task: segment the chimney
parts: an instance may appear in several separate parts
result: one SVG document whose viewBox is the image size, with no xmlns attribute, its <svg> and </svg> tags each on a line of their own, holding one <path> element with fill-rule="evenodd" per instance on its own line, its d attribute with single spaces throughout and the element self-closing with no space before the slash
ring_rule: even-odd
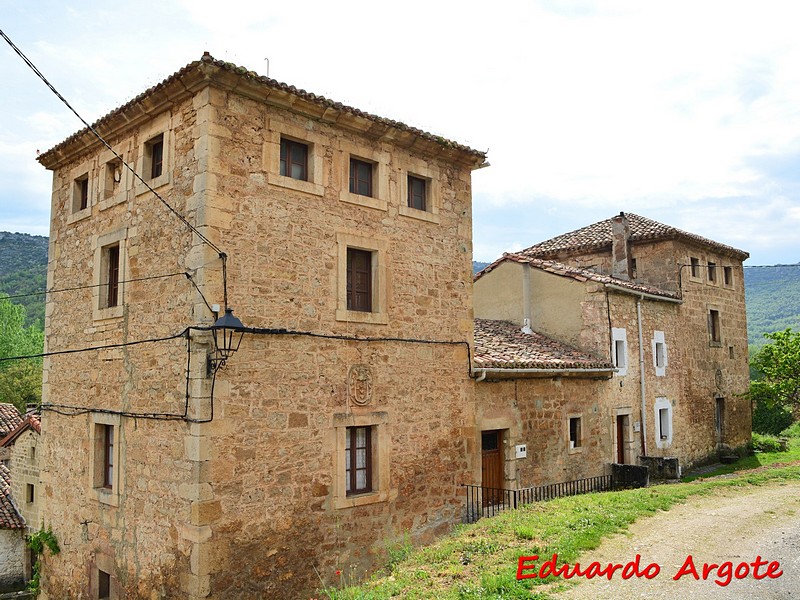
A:
<svg viewBox="0 0 800 600">
<path fill-rule="evenodd" d="M 630 229 L 628 220 L 623 211 L 620 214 L 612 218 L 612 263 L 611 274 L 615 277 L 626 280 L 631 280 L 631 261 L 629 241 L 630 235 Z"/>
</svg>

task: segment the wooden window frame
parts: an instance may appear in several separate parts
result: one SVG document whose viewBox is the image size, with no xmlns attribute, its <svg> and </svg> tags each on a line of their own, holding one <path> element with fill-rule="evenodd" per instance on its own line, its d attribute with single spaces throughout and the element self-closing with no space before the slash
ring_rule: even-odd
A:
<svg viewBox="0 0 800 600">
<path fill-rule="evenodd" d="M 349 456 L 350 466 L 345 468 L 345 474 L 346 496 L 353 496 L 373 492 L 372 444 L 373 426 L 355 426 L 346 428 L 346 442 L 345 453 Z M 365 430 L 365 446 L 357 446 L 358 431 Z M 365 483 L 363 487 L 358 487 L 358 471 L 364 471 L 365 477 Z M 365 457 L 363 466 L 358 463 L 358 450 L 364 450 Z"/>
<path fill-rule="evenodd" d="M 337 251 L 336 310 L 335 317 L 337 321 L 375 324 L 380 325 L 388 324 L 389 288 L 388 275 L 390 269 L 387 263 L 388 247 L 388 241 L 383 238 L 377 238 L 365 237 L 345 232 L 337 232 Z M 348 281 L 352 276 L 348 274 L 348 257 L 353 249 L 371 253 L 370 269 L 371 273 L 370 287 L 371 293 L 370 310 L 354 310 L 348 307 L 353 305 L 348 293 Z"/>
<path fill-rule="evenodd" d="M 581 432 L 582 425 L 580 416 L 573 416 L 568 419 L 570 449 L 582 448 L 582 430 Z"/>
<path fill-rule="evenodd" d="M 103 474 L 102 487 L 113 491 L 114 483 L 114 425 L 106 424 L 102 426 L 103 462 L 102 466 Z"/>
<path fill-rule="evenodd" d="M 730 266 L 723 266 L 723 285 L 726 287 L 733 287 L 733 268 Z"/>
<path fill-rule="evenodd" d="M 371 198 L 374 197 L 374 185 L 373 185 L 375 166 L 374 164 L 351 156 L 350 159 L 349 193 Z M 362 193 L 361 183 L 365 184 L 365 189 L 366 193 Z M 361 178 L 362 175 L 366 175 L 366 179 Z M 365 173 L 360 172 L 365 170 Z"/>
<path fill-rule="evenodd" d="M 355 248 L 347 248 L 347 310 L 372 313 L 373 301 L 373 278 L 372 273 L 374 256 L 372 251 Z M 366 269 L 359 269 L 356 263 L 366 260 Z M 361 285 L 357 285 L 360 279 L 366 279 Z"/>
<path fill-rule="evenodd" d="M 162 133 L 152 138 L 146 142 L 147 151 L 149 156 L 149 179 L 153 180 L 162 176 L 164 167 L 164 134 Z"/>
<path fill-rule="evenodd" d="M 409 208 L 426 212 L 428 207 L 429 183 L 426 179 L 412 174 L 408 174 L 407 185 L 407 204 Z M 421 203 L 419 203 L 415 200 L 420 196 L 416 192 L 415 187 L 417 188 L 421 185 Z"/>
<path fill-rule="evenodd" d="M 333 461 L 332 506 L 335 510 L 346 509 L 389 501 L 391 497 L 396 497 L 397 490 L 390 490 L 390 458 L 392 441 L 389 432 L 389 414 L 384 411 L 375 411 L 367 412 L 356 411 L 344 413 L 334 413 L 331 442 L 334 449 Z M 368 428 L 370 435 L 370 450 L 367 454 L 370 464 L 370 472 L 367 477 L 367 481 L 371 487 L 370 491 L 354 491 L 347 492 L 347 480 L 351 475 L 346 465 L 347 449 L 347 438 L 350 432 L 360 428 Z"/>
<path fill-rule="evenodd" d="M 69 201 L 67 208 L 67 225 L 88 217 L 91 215 L 93 184 L 91 175 L 91 171 L 85 164 L 79 169 L 74 169 L 73 174 L 72 183 Z"/>
<path fill-rule="evenodd" d="M 120 278 L 120 261 L 121 255 L 119 243 L 104 247 L 105 275 L 105 288 L 104 293 L 105 299 L 103 308 L 111 308 L 119 306 Z"/>
<path fill-rule="evenodd" d="M 301 181 L 309 181 L 309 170 L 308 165 L 309 159 L 309 144 L 298 141 L 282 136 L 280 140 L 280 146 L 279 175 Z M 298 163 L 294 162 L 292 157 L 294 148 L 302 151 L 303 157 L 302 163 Z M 294 165 L 300 166 L 302 170 L 302 177 L 296 177 L 292 174 Z"/>
</svg>

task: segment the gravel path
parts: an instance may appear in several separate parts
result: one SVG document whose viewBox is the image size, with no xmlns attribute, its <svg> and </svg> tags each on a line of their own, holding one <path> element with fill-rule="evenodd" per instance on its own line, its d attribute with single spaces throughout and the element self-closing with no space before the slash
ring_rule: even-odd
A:
<svg viewBox="0 0 800 600">
<path fill-rule="evenodd" d="M 800 600 L 800 481 L 738 490 L 728 488 L 716 491 L 709 497 L 692 497 L 686 503 L 633 524 L 626 533 L 607 538 L 598 549 L 584 555 L 580 561 L 583 568 L 593 561 L 624 564 L 640 553 L 642 569 L 651 562 L 660 565 L 660 572 L 654 579 L 636 578 L 622 580 L 618 570 L 610 582 L 605 578 L 581 579 L 578 585 L 553 596 L 556 600 L 695 599 L 727 600 L 752 599 L 779 599 Z M 702 579 L 703 562 L 721 564 L 730 560 L 734 568 L 741 562 L 752 563 L 759 554 L 764 561 L 779 561 L 783 574 L 776 578 L 753 579 L 752 572 L 744 579 L 733 579 L 724 587 L 714 583 L 720 574 L 715 570 L 707 580 Z M 679 571 L 690 554 L 701 578 L 697 581 L 689 573 L 675 582 L 672 577 Z M 759 571 L 764 574 L 768 567 L 762 566 Z"/>
</svg>

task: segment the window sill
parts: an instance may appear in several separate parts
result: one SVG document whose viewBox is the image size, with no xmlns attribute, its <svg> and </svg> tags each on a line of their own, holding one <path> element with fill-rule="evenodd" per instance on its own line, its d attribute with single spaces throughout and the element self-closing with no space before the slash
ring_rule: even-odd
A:
<svg viewBox="0 0 800 600">
<path fill-rule="evenodd" d="M 124 311 L 124 305 L 120 305 L 108 308 L 95 309 L 93 312 L 93 320 L 96 321 L 119 318 L 123 317 Z"/>
<path fill-rule="evenodd" d="M 335 317 L 337 321 L 362 323 L 381 324 L 388 324 L 388 314 L 384 312 L 371 312 L 355 311 L 343 309 L 337 309 Z"/>
<path fill-rule="evenodd" d="M 270 174 L 268 177 L 268 182 L 269 184 L 322 197 L 324 194 L 324 188 L 323 186 L 310 181 L 295 179 L 286 176 Z"/>
<path fill-rule="evenodd" d="M 440 218 L 438 214 L 420 210 L 406 206 L 400 204 L 399 209 L 399 214 L 408 217 L 428 222 L 439 224 L 440 222 Z"/>
<path fill-rule="evenodd" d="M 352 204 L 369 208 L 385 211 L 388 209 L 388 205 L 386 201 L 377 198 L 354 194 L 348 191 L 342 191 L 340 197 L 340 201 L 346 202 Z"/>
<path fill-rule="evenodd" d="M 105 488 L 93 488 L 92 491 L 96 500 L 100 503 L 115 507 L 119 507 L 119 495 L 113 491 L 109 490 Z"/>
<path fill-rule="evenodd" d="M 91 216 L 91 206 L 84 209 L 73 213 L 67 217 L 67 225 L 80 221 L 87 218 Z"/>
<path fill-rule="evenodd" d="M 569 448 L 567 453 L 571 455 L 575 454 L 579 454 L 583 452 L 583 448 L 584 447 L 580 446 L 579 447 Z"/>
<path fill-rule="evenodd" d="M 98 205 L 99 210 L 102 211 L 114 206 L 123 202 L 127 199 L 127 193 L 124 191 L 122 191 L 110 197 L 99 202 Z M 142 189 L 146 189 L 143 185 Z"/>
<path fill-rule="evenodd" d="M 711 341 L 709 344 L 710 347 L 719 348 L 723 347 L 721 341 Z"/>
<path fill-rule="evenodd" d="M 155 190 L 168 184 L 171 183 L 170 173 L 167 172 L 156 178 L 145 181 L 150 187 Z M 135 187 L 135 195 L 138 196 L 150 191 L 145 184 L 137 183 Z"/>
<path fill-rule="evenodd" d="M 381 491 L 344 497 L 334 497 L 333 505 L 335 509 L 342 509 L 389 501 L 388 500 L 389 495 L 387 491 Z"/>
</svg>

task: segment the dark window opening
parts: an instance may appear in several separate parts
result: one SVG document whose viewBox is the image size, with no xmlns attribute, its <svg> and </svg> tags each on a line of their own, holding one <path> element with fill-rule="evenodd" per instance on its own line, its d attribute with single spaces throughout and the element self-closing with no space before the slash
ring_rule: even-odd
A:
<svg viewBox="0 0 800 600">
<path fill-rule="evenodd" d="M 373 196 L 373 185 L 372 181 L 373 169 L 373 165 L 364 161 L 352 158 L 350 160 L 350 178 L 349 189 L 350 193 L 371 197 Z"/>
<path fill-rule="evenodd" d="M 690 257 L 691 271 L 691 276 L 695 278 L 699 278 L 699 259 L 695 257 Z"/>
<path fill-rule="evenodd" d="M 363 250 L 347 248 L 347 309 L 355 311 L 372 312 L 372 252 Z"/>
<path fill-rule="evenodd" d="M 619 368 L 626 368 L 626 358 L 625 345 L 626 345 L 624 340 L 615 340 L 615 366 Z"/>
<path fill-rule="evenodd" d="M 723 268 L 723 281 L 725 286 L 732 286 L 732 278 L 733 276 L 732 271 L 732 267 L 727 266 Z"/>
<path fill-rule="evenodd" d="M 569 436 L 570 448 L 577 448 L 581 446 L 581 417 L 571 417 L 569 420 Z"/>
<path fill-rule="evenodd" d="M 372 426 L 346 428 L 346 496 L 372 492 Z"/>
<path fill-rule="evenodd" d="M 110 574 L 105 572 L 101 570 L 98 570 L 98 599 L 101 600 L 106 599 L 110 599 L 111 581 Z"/>
<path fill-rule="evenodd" d="M 280 175 L 289 177 L 294 179 L 308 181 L 308 146 L 300 142 L 282 138 L 280 149 Z"/>
<path fill-rule="evenodd" d="M 78 182 L 79 186 L 79 210 L 83 210 L 88 207 L 89 193 L 89 182 L 88 177 L 83 179 Z"/>
<path fill-rule="evenodd" d="M 712 283 L 716 283 L 716 264 L 713 262 L 708 262 L 708 281 Z"/>
<path fill-rule="evenodd" d="M 715 310 L 709 310 L 709 330 L 711 341 L 717 343 L 721 342 L 720 325 L 720 320 L 719 311 Z"/>
<path fill-rule="evenodd" d="M 408 206 L 415 209 L 425 211 L 427 206 L 426 200 L 427 184 L 426 180 L 410 175 L 408 177 Z"/>
<path fill-rule="evenodd" d="M 32 484 L 27 484 L 26 487 L 26 499 L 28 503 L 34 503 L 35 501 L 35 486 Z"/>
<path fill-rule="evenodd" d="M 659 410 L 659 434 L 661 440 L 667 440 L 669 436 L 669 411 L 666 407 Z"/>
<path fill-rule="evenodd" d="M 119 245 L 109 246 L 106 250 L 106 293 L 106 307 L 113 307 L 117 306 L 119 302 L 120 260 L 120 250 Z"/>
<path fill-rule="evenodd" d="M 162 134 L 147 142 L 147 149 L 150 161 L 150 178 L 154 179 L 161 176 L 163 171 L 164 136 Z"/>
<path fill-rule="evenodd" d="M 114 425 L 102 425 L 103 441 L 103 487 L 113 489 L 113 478 L 114 462 L 113 458 L 114 442 Z"/>
</svg>

